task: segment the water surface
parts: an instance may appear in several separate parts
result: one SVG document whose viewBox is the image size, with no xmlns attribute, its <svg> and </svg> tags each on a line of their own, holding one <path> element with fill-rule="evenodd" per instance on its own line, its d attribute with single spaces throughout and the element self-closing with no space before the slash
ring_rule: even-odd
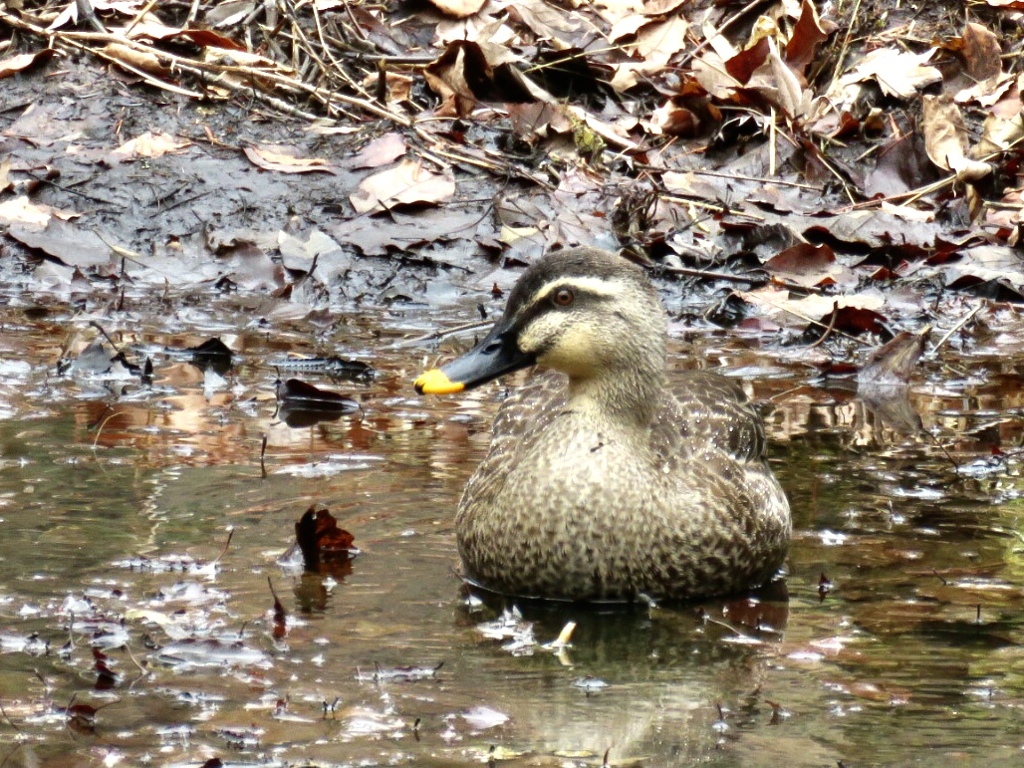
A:
<svg viewBox="0 0 1024 768">
<path fill-rule="evenodd" d="M 469 600 L 456 575 L 453 521 L 458 494 L 486 448 L 498 385 L 455 398 L 419 398 L 408 384 L 418 371 L 463 342 L 408 341 L 439 326 L 439 314 L 424 307 L 399 305 L 335 317 L 329 327 L 306 320 L 260 328 L 245 308 L 229 302 L 157 316 L 103 320 L 116 343 L 156 364 L 153 386 L 56 369 L 70 332 L 82 333 L 70 356 L 87 344 L 91 327 L 60 305 L 43 311 L 10 302 L 2 311 L 0 414 L 0 745 L 10 766 L 198 765 L 215 756 L 230 765 L 602 765 L 811 766 L 1019 764 L 1024 746 L 1021 652 L 1024 574 L 1020 528 L 1020 375 L 1003 350 L 973 350 L 924 364 L 909 397 L 924 430 L 906 435 L 845 390 L 824 386 L 801 353 L 706 328 L 673 329 L 673 367 L 690 367 L 702 358 L 740 373 L 754 397 L 769 404 L 773 462 L 792 500 L 795 528 L 784 597 L 773 595 L 694 606 L 602 610 L 522 605 L 504 640 L 487 636 L 503 607 Z M 273 357 L 289 350 L 324 350 L 370 362 L 379 373 L 370 383 L 306 378 L 359 400 L 361 412 L 309 427 L 291 428 L 275 419 Z M 300 515 L 313 503 L 328 507 L 362 550 L 348 573 L 305 574 L 282 561 Z M 192 346 L 219 335 L 240 355 L 223 381 L 166 355 L 165 348 Z M 558 654 L 544 648 L 570 620 L 578 623 L 569 648 Z M 450 325 L 474 319 L 475 307 L 455 304 L 442 317 Z M 287 615 L 287 632 L 275 638 L 272 584 Z M 1015 334 L 1016 318 L 992 317 Z"/>
</svg>

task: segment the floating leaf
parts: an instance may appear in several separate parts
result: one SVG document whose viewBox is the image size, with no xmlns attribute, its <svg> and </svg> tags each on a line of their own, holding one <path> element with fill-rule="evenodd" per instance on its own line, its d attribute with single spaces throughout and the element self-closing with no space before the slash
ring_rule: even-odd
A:
<svg viewBox="0 0 1024 768">
<path fill-rule="evenodd" d="M 356 400 L 328 390 L 324 390 L 301 380 L 292 378 L 277 384 L 276 393 L 279 405 L 279 416 L 291 427 L 305 427 L 324 420 L 335 420 L 342 415 L 357 412 L 360 407 Z"/>
<path fill-rule="evenodd" d="M 346 563 L 360 552 L 354 545 L 354 538 L 352 534 L 338 526 L 337 521 L 326 508 L 311 506 L 295 524 L 296 542 L 302 553 L 305 568 L 310 571 L 317 571 L 322 563 Z"/>
</svg>

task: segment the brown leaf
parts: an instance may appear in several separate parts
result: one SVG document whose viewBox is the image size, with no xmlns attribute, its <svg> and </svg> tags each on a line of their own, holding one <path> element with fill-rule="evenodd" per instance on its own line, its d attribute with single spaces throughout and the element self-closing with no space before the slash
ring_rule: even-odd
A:
<svg viewBox="0 0 1024 768">
<path fill-rule="evenodd" d="M 64 264 L 75 267 L 89 267 L 107 264 L 114 254 L 113 250 L 92 231 L 72 225 L 54 218 L 43 229 L 36 225 L 12 224 L 9 228 L 7 234 L 27 247 L 39 250 L 57 259 Z"/>
<path fill-rule="evenodd" d="M 100 50 L 103 54 L 119 63 L 123 64 L 128 71 L 139 70 L 160 77 L 171 75 L 171 70 L 159 55 L 148 50 L 141 51 L 129 46 L 117 43 L 109 43 Z"/>
<path fill-rule="evenodd" d="M 62 211 L 43 204 L 33 203 L 28 196 L 18 196 L 18 197 L 0 202 L 0 224 L 10 225 L 18 223 L 38 228 L 43 228 L 54 217 L 65 220 L 69 220 L 80 216 L 81 214 L 68 211 Z"/>
<path fill-rule="evenodd" d="M 966 26 L 961 39 L 962 47 L 961 52 L 965 60 L 968 75 L 974 80 L 981 81 L 994 77 L 1000 74 L 1002 70 L 1001 57 L 1001 50 L 998 36 L 979 23 L 969 22 Z"/>
<path fill-rule="evenodd" d="M 134 159 L 138 157 L 153 158 L 176 152 L 193 144 L 186 139 L 178 139 L 171 135 L 160 131 L 153 132 L 147 131 L 139 136 L 124 143 L 112 152 L 110 156 L 118 160 Z"/>
<path fill-rule="evenodd" d="M 921 186 L 929 182 L 937 174 L 929 161 L 919 134 L 908 133 L 887 144 L 880 152 L 875 166 L 865 177 L 862 189 L 867 197 L 896 195 Z"/>
<path fill-rule="evenodd" d="M 688 46 L 687 35 L 689 24 L 686 19 L 681 16 L 673 16 L 665 21 L 646 25 L 638 31 L 635 44 L 629 47 L 650 65 L 661 67 L 668 63 L 672 56 Z"/>
<path fill-rule="evenodd" d="M 536 101 L 555 102 L 554 98 L 522 74 L 513 64 L 516 57 L 506 48 L 492 44 L 482 46 L 476 42 L 457 40 L 450 43 L 442 55 L 424 70 L 424 77 L 429 87 L 441 96 L 444 103 L 437 114 L 465 116 L 470 114 L 478 102 L 527 103 Z"/>
<path fill-rule="evenodd" d="M 409 204 L 434 204 L 448 199 L 455 194 L 455 184 L 453 172 L 447 168 L 444 174 L 436 174 L 424 169 L 421 162 L 405 159 L 395 167 L 372 175 L 364 179 L 350 197 L 350 201 L 357 213 L 366 213 L 386 210 L 396 205 Z"/>
<path fill-rule="evenodd" d="M 990 114 L 985 120 L 982 136 L 978 144 L 971 148 L 968 154 L 974 158 L 980 158 L 994 153 L 1007 151 L 1024 139 L 1024 113 L 1018 112 L 1008 119 L 1003 118 L 995 114 Z"/>
<path fill-rule="evenodd" d="M 734 91 L 741 83 L 727 71 L 726 63 L 716 51 L 706 51 L 701 55 L 693 60 L 693 76 L 699 86 L 712 96 L 719 99 L 728 99 L 732 96 Z"/>
<path fill-rule="evenodd" d="M 855 335 L 865 332 L 888 335 L 890 331 L 885 327 L 886 317 L 872 310 L 848 306 L 844 306 L 835 309 L 820 320 L 821 326 L 838 330 Z"/>
<path fill-rule="evenodd" d="M 971 86 L 962 89 L 955 94 L 954 98 L 957 103 L 964 104 L 974 102 L 984 107 L 991 107 L 997 104 L 1002 100 L 1019 100 L 1015 92 L 1016 76 L 1011 73 L 1001 73 L 985 80 L 974 82 Z"/>
<path fill-rule="evenodd" d="M 525 0 L 525 2 L 517 2 L 508 6 L 508 11 L 511 17 L 517 16 L 536 35 L 538 40 L 557 40 L 562 39 L 559 33 L 568 36 L 578 32 L 584 27 L 583 21 L 574 14 L 568 14 L 562 9 L 541 0 Z M 565 46 L 558 46 L 559 50 Z"/>
<path fill-rule="evenodd" d="M 763 288 L 747 292 L 737 292 L 739 297 L 759 308 L 763 314 L 788 322 L 799 320 L 813 320 L 821 318 L 824 326 L 828 326 L 830 316 L 836 311 L 837 305 L 840 312 L 847 309 L 866 312 L 869 316 L 882 317 L 872 310 L 883 308 L 884 299 L 881 293 L 875 289 L 837 297 L 813 295 L 797 299 L 790 298 L 790 292 L 770 285 Z M 819 336 L 823 329 L 818 326 Z"/>
<path fill-rule="evenodd" d="M 783 110 L 785 115 L 792 119 L 801 119 L 809 116 L 811 104 L 811 95 L 809 91 L 805 90 L 796 75 L 787 63 L 782 60 L 774 44 L 770 44 L 769 62 L 775 85 L 777 105 Z"/>
<path fill-rule="evenodd" d="M 359 552 L 354 546 L 354 538 L 352 534 L 338 526 L 337 521 L 326 508 L 318 508 L 314 505 L 308 508 L 300 520 L 295 523 L 296 540 L 303 555 L 305 567 L 309 570 L 317 570 L 320 562 L 347 562 Z"/>
<path fill-rule="evenodd" d="M 766 60 L 769 54 L 769 43 L 767 37 L 763 37 L 756 44 L 734 56 L 725 63 L 725 68 L 729 75 L 742 84 L 746 84 L 752 75 Z"/>
<path fill-rule="evenodd" d="M 831 21 L 823 21 L 819 19 L 816 8 L 810 0 L 803 0 L 801 7 L 801 15 L 794 28 L 792 36 L 785 50 L 787 63 L 802 74 L 808 65 L 814 58 L 816 48 L 829 37 L 831 33 L 837 29 L 837 25 Z"/>
<path fill-rule="evenodd" d="M 826 243 L 818 246 L 808 243 L 800 243 L 782 251 L 764 264 L 765 269 L 774 274 L 782 276 L 800 285 L 814 286 L 835 283 L 834 276 L 840 272 L 840 268 L 837 264 L 833 250 Z"/>
<path fill-rule="evenodd" d="M 287 633 L 287 613 L 274 588 L 271 578 L 268 575 L 268 584 L 273 600 L 273 625 L 272 636 L 277 640 L 283 639 Z"/>
<path fill-rule="evenodd" d="M 968 140 L 967 128 L 958 107 L 948 95 L 941 96 L 924 96 L 922 104 L 922 118 L 926 152 L 933 163 L 944 170 L 955 171 L 958 181 L 973 182 L 989 174 L 992 168 L 988 163 L 968 158 L 965 153 Z"/>
<path fill-rule="evenodd" d="M 351 413 L 359 410 L 359 404 L 353 399 L 329 390 L 325 390 L 298 379 L 292 378 L 278 384 L 276 390 L 277 399 L 284 405 L 295 407 L 300 406 L 305 409 L 336 413 Z"/>
<path fill-rule="evenodd" d="M 32 53 L 17 55 L 0 60 L 0 79 L 12 76 L 17 73 L 25 71 L 37 64 L 47 61 L 54 53 L 53 49 L 45 49 Z"/>
<path fill-rule="evenodd" d="M 251 162 L 261 168 L 284 173 L 299 173 L 322 172 L 333 173 L 334 169 L 328 160 L 317 158 L 300 158 L 295 156 L 290 149 L 265 145 L 257 147 L 249 145 L 242 149 Z"/>
<path fill-rule="evenodd" d="M 374 168 L 389 164 L 393 162 L 404 155 L 407 147 L 404 137 L 399 132 L 390 132 L 370 142 L 354 157 L 351 163 L 351 168 Z"/>
<path fill-rule="evenodd" d="M 197 45 L 204 47 L 218 48 L 226 50 L 245 50 L 245 45 L 210 29 L 181 29 L 180 36 L 188 39 Z"/>
</svg>

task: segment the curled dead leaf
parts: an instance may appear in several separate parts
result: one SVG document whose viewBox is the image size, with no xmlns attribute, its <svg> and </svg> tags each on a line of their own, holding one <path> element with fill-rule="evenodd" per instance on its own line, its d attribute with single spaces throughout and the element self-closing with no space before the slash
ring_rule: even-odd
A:
<svg viewBox="0 0 1024 768">
<path fill-rule="evenodd" d="M 0 79 L 12 76 L 17 73 L 22 72 L 39 63 L 47 61 L 54 53 L 53 49 L 44 49 L 33 53 L 21 54 L 9 57 L 0 61 Z"/>
<path fill-rule="evenodd" d="M 303 158 L 295 156 L 289 149 L 264 145 L 265 146 L 246 146 L 243 150 L 245 154 L 252 163 L 263 169 L 286 173 L 334 172 L 333 166 L 326 160 L 318 158 Z"/>
<path fill-rule="evenodd" d="M 1018 113 L 1007 119 L 995 114 L 991 114 L 986 118 L 981 139 L 968 153 L 972 158 L 979 158 L 1000 152 L 1007 151 L 1024 139 L 1024 113 Z"/>
<path fill-rule="evenodd" d="M 170 69 L 159 55 L 149 50 L 143 50 L 117 43 L 109 43 L 99 51 L 108 58 L 119 64 L 123 65 L 128 71 L 139 70 L 149 74 L 163 77 L 170 74 Z"/>
<path fill-rule="evenodd" d="M 923 127 L 926 151 L 930 160 L 937 166 L 945 170 L 953 171 L 959 181 L 967 183 L 976 181 L 988 175 L 992 169 L 988 163 L 967 157 L 965 151 L 968 140 L 967 129 L 959 108 L 948 95 L 940 96 L 924 96 L 922 104 Z"/>
</svg>

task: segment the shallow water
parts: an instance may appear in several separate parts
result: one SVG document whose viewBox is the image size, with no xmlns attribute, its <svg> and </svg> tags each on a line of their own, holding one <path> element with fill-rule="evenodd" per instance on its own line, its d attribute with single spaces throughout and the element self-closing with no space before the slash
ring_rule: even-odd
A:
<svg viewBox="0 0 1024 768">
<path fill-rule="evenodd" d="M 1024 583 L 1020 514 L 1020 379 L 1009 348 L 959 349 L 954 359 L 926 363 L 910 397 L 929 434 L 903 436 L 849 393 L 816 385 L 805 350 L 761 349 L 754 338 L 697 329 L 674 329 L 674 366 L 687 367 L 697 355 L 745 374 L 753 395 L 772 404 L 773 461 L 792 501 L 796 528 L 788 568 L 788 600 L 773 596 L 674 608 L 609 610 L 523 605 L 517 638 L 490 639 L 483 630 L 500 608 L 469 601 L 455 574 L 453 516 L 460 489 L 485 450 L 497 387 L 447 399 L 419 399 L 408 384 L 418 371 L 461 342 L 404 341 L 438 327 L 438 312 L 415 306 L 260 326 L 245 306 L 227 301 L 167 313 L 100 320 L 118 343 L 155 359 L 154 385 L 55 372 L 71 328 L 89 336 L 88 320 L 64 308 L 6 305 L 0 339 L 0 643 L 0 746 L 10 766 L 198 765 L 215 756 L 230 765 L 570 765 L 623 764 L 749 766 L 1019 764 L 1024 747 L 1022 658 Z M 359 400 L 361 413 L 296 430 L 274 420 L 272 357 L 294 348 L 358 357 L 380 371 L 370 383 L 306 378 Z M 293 524 L 312 502 L 328 506 L 362 551 L 347 574 L 306 575 L 280 559 L 294 539 Z M 223 382 L 165 356 L 164 347 L 191 347 L 217 334 L 242 356 Z M 578 623 L 569 648 L 559 654 L 544 648 L 570 620 Z M 287 633 L 275 639 L 271 582 L 287 615 Z M 991 315 L 990 326 L 1019 339 L 1016 314 Z M 445 311 L 445 323 L 471 321 L 476 309 L 470 304 Z M 530 621 L 538 645 L 511 647 Z M 102 674 L 92 648 L 102 649 L 113 676 Z M 266 478 L 259 461 L 264 436 Z"/>
</svg>

